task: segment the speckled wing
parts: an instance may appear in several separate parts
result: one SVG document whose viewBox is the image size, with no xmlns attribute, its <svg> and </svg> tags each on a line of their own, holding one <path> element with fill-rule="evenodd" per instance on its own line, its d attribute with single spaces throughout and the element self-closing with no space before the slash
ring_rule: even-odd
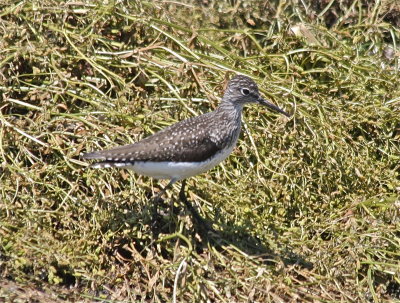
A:
<svg viewBox="0 0 400 303">
<path fill-rule="evenodd" d="M 179 122 L 163 130 L 136 143 L 118 147 L 112 149 L 92 152 L 82 155 L 86 159 L 96 159 L 101 160 L 105 164 L 113 164 L 125 162 L 130 163 L 137 161 L 146 161 L 161 162 L 165 161 L 184 162 L 201 162 L 206 160 L 223 148 L 222 144 L 210 134 L 210 124 L 212 124 L 212 118 L 206 114 Z"/>
</svg>

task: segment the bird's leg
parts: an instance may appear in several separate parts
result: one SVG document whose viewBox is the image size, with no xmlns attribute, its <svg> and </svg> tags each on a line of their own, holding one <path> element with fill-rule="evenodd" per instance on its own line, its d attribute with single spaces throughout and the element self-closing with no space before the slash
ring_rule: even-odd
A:
<svg viewBox="0 0 400 303">
<path fill-rule="evenodd" d="M 154 201 L 159 201 L 162 195 L 178 180 L 174 178 L 172 179 L 171 179 L 169 183 L 154 197 L 153 198 Z"/>
<path fill-rule="evenodd" d="M 178 179 L 171 179 L 169 183 L 154 197 L 152 198 L 153 202 L 152 220 L 152 224 L 153 228 L 156 228 L 158 216 L 158 208 L 160 200 L 162 196 L 177 180 Z"/>
<path fill-rule="evenodd" d="M 186 208 L 190 211 L 196 222 L 199 228 L 204 229 L 208 232 L 209 231 L 214 231 L 211 224 L 203 218 L 201 216 L 195 208 L 187 199 L 185 192 L 186 180 L 183 180 L 179 194 L 179 197 L 181 201 L 185 204 Z"/>
</svg>

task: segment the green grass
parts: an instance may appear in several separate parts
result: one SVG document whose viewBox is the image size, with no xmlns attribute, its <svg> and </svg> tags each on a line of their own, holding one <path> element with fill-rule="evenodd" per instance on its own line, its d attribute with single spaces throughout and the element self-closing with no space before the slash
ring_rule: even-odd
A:
<svg viewBox="0 0 400 303">
<path fill-rule="evenodd" d="M 0 262 L 0 300 L 13 300 L 105 302 L 392 302 L 400 299 L 399 211 L 400 199 L 400 90 L 399 69 L 400 7 L 396 1 L 316 1 L 307 7 L 296 1 L 206 1 L 202 2 L 144 1 L 76 2 L 40 1 L 6 1 L 0 4 Z M 227 80 L 237 73 L 246 74 L 256 80 L 264 97 L 295 115 L 290 120 L 256 106 L 245 108 L 245 128 L 234 153 L 220 166 L 188 181 L 188 197 L 213 224 L 217 232 L 209 241 L 196 233 L 191 216 L 177 199 L 179 184 L 166 194 L 157 238 L 152 232 L 150 196 L 164 184 L 123 170 L 90 170 L 79 155 L 84 152 L 134 142 L 179 120 L 212 110 L 217 106 Z"/>
</svg>

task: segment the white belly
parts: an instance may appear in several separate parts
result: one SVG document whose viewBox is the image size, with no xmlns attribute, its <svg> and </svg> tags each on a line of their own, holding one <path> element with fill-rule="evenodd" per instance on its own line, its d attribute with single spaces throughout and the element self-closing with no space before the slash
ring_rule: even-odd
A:
<svg viewBox="0 0 400 303">
<path fill-rule="evenodd" d="M 132 165 L 117 165 L 120 167 L 131 169 L 137 173 L 141 175 L 149 176 L 158 179 L 174 179 L 179 180 L 187 178 L 196 175 L 200 174 L 212 168 L 217 165 L 225 159 L 232 151 L 234 146 L 230 147 L 221 151 L 213 157 L 205 161 L 199 162 L 165 162 L 137 161 Z"/>
</svg>

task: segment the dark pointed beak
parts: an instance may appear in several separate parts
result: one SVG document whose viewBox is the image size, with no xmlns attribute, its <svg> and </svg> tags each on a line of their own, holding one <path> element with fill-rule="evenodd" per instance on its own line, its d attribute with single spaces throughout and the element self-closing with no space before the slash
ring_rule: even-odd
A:
<svg viewBox="0 0 400 303">
<path fill-rule="evenodd" d="M 267 101 L 260 97 L 259 96 L 258 102 L 263 105 L 271 109 L 288 117 L 291 117 L 291 115 L 290 115 L 286 112 L 277 106 Z"/>
</svg>

